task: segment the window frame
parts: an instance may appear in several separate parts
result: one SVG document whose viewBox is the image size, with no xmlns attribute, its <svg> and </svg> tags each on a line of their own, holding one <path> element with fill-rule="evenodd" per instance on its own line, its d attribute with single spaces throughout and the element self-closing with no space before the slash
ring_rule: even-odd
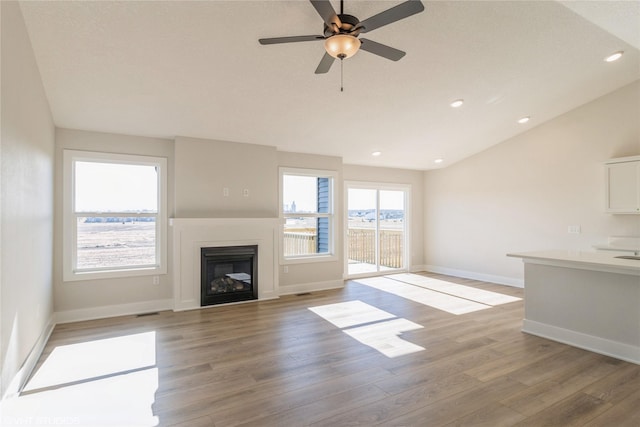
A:
<svg viewBox="0 0 640 427">
<path fill-rule="evenodd" d="M 142 276 L 167 274 L 167 158 L 160 157 L 115 153 L 83 151 L 64 149 L 63 155 L 63 281 L 68 282 L 88 280 Z M 75 168 L 76 162 L 90 162 L 155 166 L 158 172 L 157 203 L 157 214 L 146 213 L 140 214 L 120 212 L 75 212 Z M 126 266 L 115 268 L 107 268 L 89 269 L 78 271 L 76 267 L 77 255 L 77 239 L 78 235 L 77 218 L 82 217 L 102 217 L 155 217 L 155 238 L 156 264 L 152 266 Z"/>
<path fill-rule="evenodd" d="M 283 167 L 279 167 L 279 215 L 282 222 L 280 236 L 280 252 L 279 250 L 280 265 L 335 261 L 338 259 L 336 253 L 336 221 L 335 210 L 336 196 L 335 191 L 338 174 L 336 171 L 326 170 Z M 295 176 L 302 176 L 318 178 L 325 178 L 329 179 L 328 192 L 328 208 L 326 213 L 302 213 L 298 212 L 292 213 L 284 213 L 284 175 Z M 328 252 L 304 255 L 286 256 L 284 253 L 284 235 L 286 222 L 287 218 L 301 218 L 299 217 L 314 218 L 328 218 Z"/>
</svg>

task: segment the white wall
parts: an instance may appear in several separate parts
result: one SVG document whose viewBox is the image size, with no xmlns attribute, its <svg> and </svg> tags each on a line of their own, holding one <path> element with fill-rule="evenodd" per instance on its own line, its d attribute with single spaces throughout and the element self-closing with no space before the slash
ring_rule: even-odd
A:
<svg viewBox="0 0 640 427">
<path fill-rule="evenodd" d="M 52 268 L 53 222 L 54 126 L 49 107 L 19 6 L 16 2 L 1 1 L 2 63 L 1 67 L 2 107 L 1 154 L 0 263 L 0 358 L 1 374 L 0 395 L 4 395 L 11 385 L 10 381 L 20 375 L 20 369 L 37 345 L 45 339 L 52 326 Z"/>
<path fill-rule="evenodd" d="M 272 147 L 212 140 L 177 137 L 175 141 L 175 157 L 176 217 L 185 218 L 200 218 L 215 217 L 219 218 L 252 217 L 278 217 L 277 203 L 278 197 L 276 148 Z M 226 197 L 223 192 L 225 187 L 230 191 Z M 242 195 L 245 189 L 249 191 L 249 196 Z"/>
<path fill-rule="evenodd" d="M 69 149 L 164 157 L 168 159 L 168 218 L 174 215 L 173 154 L 174 149 L 172 140 L 63 129 L 56 129 L 56 149 L 55 156 L 56 166 L 55 185 L 56 189 L 55 202 L 56 219 L 55 223 L 54 272 L 54 296 L 56 317 L 59 322 L 142 312 L 170 308 L 172 303 L 171 267 L 172 263 L 171 241 L 168 242 L 168 270 L 166 275 L 160 275 L 160 285 L 152 284 L 152 276 L 146 276 L 67 282 L 63 282 L 62 273 L 63 221 L 62 212 L 63 187 L 62 183 L 63 171 L 63 149 Z"/>
<path fill-rule="evenodd" d="M 423 196 L 424 198 L 423 179 L 424 174 L 422 171 L 348 165 L 344 165 L 343 170 L 344 181 L 356 181 L 380 183 L 407 184 L 411 186 L 411 190 L 410 199 L 411 209 L 409 213 L 410 223 L 410 254 L 411 256 L 409 266 L 410 270 L 414 271 L 423 269 L 424 261 L 424 222 L 423 218 L 424 212 L 424 207 Z"/>
<path fill-rule="evenodd" d="M 608 235 L 640 235 L 640 216 L 609 215 L 604 213 L 605 186 L 603 161 L 612 158 L 640 154 L 640 80 L 587 104 L 476 155 L 444 169 L 425 172 L 425 259 L 431 270 L 456 274 L 518 285 L 522 284 L 523 270 L 522 261 L 504 256 L 509 252 L 555 249 L 592 250 L 592 245 L 605 242 Z M 581 225 L 582 234 L 567 234 L 568 225 Z"/>
</svg>

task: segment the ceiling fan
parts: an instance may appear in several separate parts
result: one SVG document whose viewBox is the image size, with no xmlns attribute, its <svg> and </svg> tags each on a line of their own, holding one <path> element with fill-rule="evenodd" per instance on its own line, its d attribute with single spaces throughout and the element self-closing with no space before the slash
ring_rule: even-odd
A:
<svg viewBox="0 0 640 427">
<path fill-rule="evenodd" d="M 352 56 L 360 49 L 394 61 L 401 59 L 406 53 L 398 49 L 363 38 L 359 38 L 359 34 L 368 32 L 424 11 L 424 5 L 418 0 L 409 0 L 361 21 L 354 16 L 343 13 L 343 0 L 340 1 L 340 14 L 337 14 L 329 0 L 309 0 L 324 22 L 323 35 L 309 35 L 269 38 L 259 39 L 259 43 L 263 45 L 320 40 L 324 40 L 326 52 L 315 71 L 316 75 L 328 72 L 335 59 L 343 60 Z"/>
</svg>

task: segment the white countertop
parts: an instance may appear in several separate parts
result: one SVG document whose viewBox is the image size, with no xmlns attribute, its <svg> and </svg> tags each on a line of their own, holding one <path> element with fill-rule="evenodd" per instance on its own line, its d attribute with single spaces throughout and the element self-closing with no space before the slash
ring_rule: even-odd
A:
<svg viewBox="0 0 640 427">
<path fill-rule="evenodd" d="M 609 252 L 569 251 L 565 250 L 549 250 L 547 251 L 538 251 L 506 254 L 510 257 L 521 258 L 526 262 L 550 265 L 615 273 L 636 275 L 640 276 L 640 260 L 626 259 L 616 258 L 616 254 Z"/>
</svg>

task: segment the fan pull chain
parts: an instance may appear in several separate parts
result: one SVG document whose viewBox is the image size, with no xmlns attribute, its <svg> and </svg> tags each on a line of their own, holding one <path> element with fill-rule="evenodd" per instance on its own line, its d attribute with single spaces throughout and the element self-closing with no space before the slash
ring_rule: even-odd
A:
<svg viewBox="0 0 640 427">
<path fill-rule="evenodd" d="M 340 89 L 342 93 L 343 91 L 343 60 L 341 57 L 340 62 L 341 73 L 340 71 L 341 77 L 340 75 L 341 83 L 341 87 Z"/>
</svg>

